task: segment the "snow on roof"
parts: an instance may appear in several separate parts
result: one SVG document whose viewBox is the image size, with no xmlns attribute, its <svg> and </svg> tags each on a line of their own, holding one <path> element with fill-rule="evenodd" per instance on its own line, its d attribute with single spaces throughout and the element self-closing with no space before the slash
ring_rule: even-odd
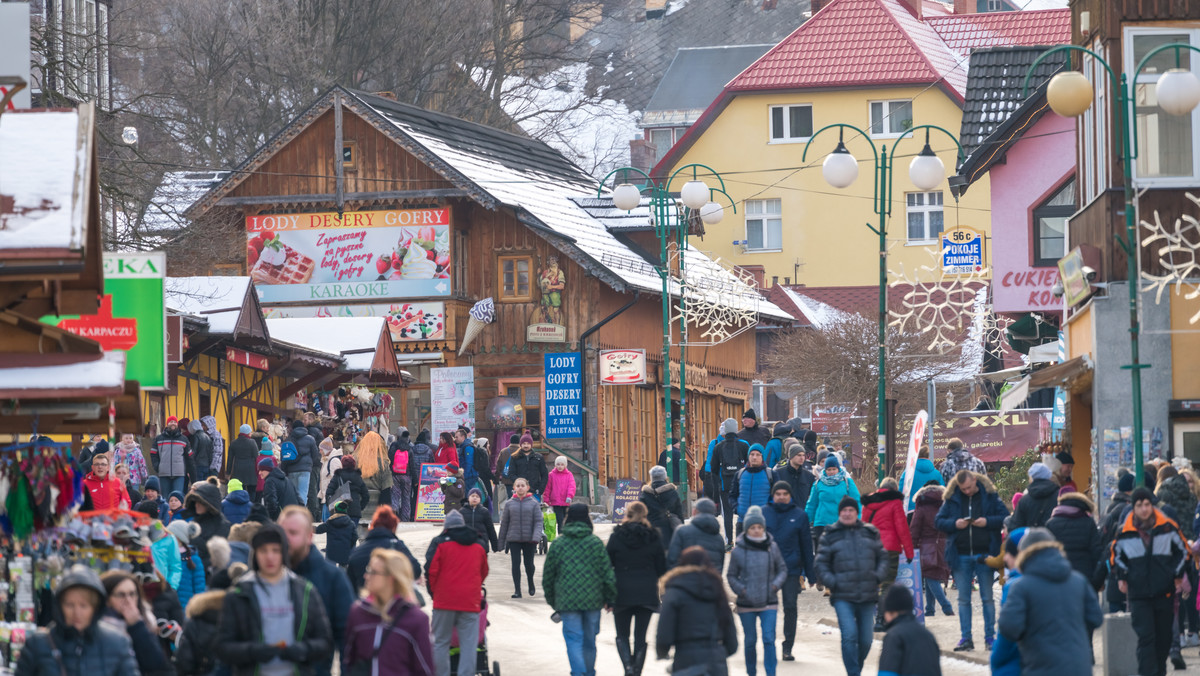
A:
<svg viewBox="0 0 1200 676">
<path fill-rule="evenodd" d="M 846 312 L 804 295 L 783 284 L 781 287 L 789 300 L 797 306 L 816 328 L 823 328 L 831 322 L 847 316 Z"/>
<path fill-rule="evenodd" d="M 125 353 L 120 351 L 104 352 L 102 359 L 51 366 L 0 368 L 0 390 L 27 390 L 94 389 L 108 388 L 123 389 L 125 377 Z"/>
<path fill-rule="evenodd" d="M 210 334 L 228 335 L 234 332 L 250 286 L 250 277 L 168 277 L 165 281 L 165 302 L 167 309 L 175 312 L 201 317 L 207 320 Z"/>
<path fill-rule="evenodd" d="M 385 327 L 385 319 L 381 317 L 319 317 L 315 318 L 270 318 L 266 320 L 268 331 L 273 340 L 327 353 L 343 359 L 346 369 L 352 372 L 370 372 L 381 333 Z"/>
<path fill-rule="evenodd" d="M 142 219 L 142 228 L 146 233 L 155 234 L 176 231 L 188 222 L 183 214 L 193 203 L 228 176 L 231 171 L 180 171 L 164 173 L 160 183 L 153 194 Z"/>
<path fill-rule="evenodd" d="M 91 130 L 82 128 L 80 111 L 61 112 L 11 113 L 0 117 L 0 249 L 49 248 L 79 250 L 84 246 L 87 223 L 84 207 L 88 200 L 91 163 Z"/>
</svg>

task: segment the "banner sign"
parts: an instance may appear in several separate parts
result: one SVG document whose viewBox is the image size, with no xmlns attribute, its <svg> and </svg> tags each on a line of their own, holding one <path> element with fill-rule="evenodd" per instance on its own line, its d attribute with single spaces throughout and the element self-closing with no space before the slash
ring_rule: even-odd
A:
<svg viewBox="0 0 1200 676">
<path fill-rule="evenodd" d="M 544 384 L 545 400 L 544 407 L 545 437 L 549 439 L 582 437 L 582 415 L 583 400 L 580 379 L 582 362 L 581 353 L 545 353 L 544 358 Z"/>
<path fill-rule="evenodd" d="M 640 500 L 641 487 L 643 486 L 643 482 L 631 479 L 622 479 L 617 481 L 616 485 L 616 489 L 613 495 L 613 518 L 614 522 L 619 522 L 624 516 L 628 504 Z"/>
<path fill-rule="evenodd" d="M 816 403 L 810 405 L 811 429 L 818 434 L 845 435 L 850 433 L 851 419 L 855 415 L 857 407 L 852 404 L 840 403 Z"/>
<path fill-rule="evenodd" d="M 980 233 L 972 229 L 964 227 L 960 227 L 954 230 L 947 231 L 942 234 L 942 270 L 944 274 L 970 274 L 982 271 L 983 267 L 983 238 Z"/>
<path fill-rule="evenodd" d="M 914 615 L 919 623 L 924 624 L 925 618 L 924 599 L 921 565 L 920 549 L 915 549 L 912 563 L 907 563 L 904 557 L 900 557 L 895 584 L 903 587 L 913 594 L 914 608 Z"/>
<path fill-rule="evenodd" d="M 265 318 L 359 317 L 382 317 L 386 318 L 392 342 L 445 340 L 445 303 L 431 302 L 359 304 L 349 305 L 287 306 L 263 307 Z"/>
<path fill-rule="evenodd" d="M 944 442 L 955 436 L 963 441 L 965 447 L 985 463 L 1008 462 L 1050 438 L 1050 409 L 1018 409 L 1004 414 L 993 411 L 975 411 L 940 414 L 938 419 L 929 423 L 934 428 L 938 446 L 931 449 L 931 458 L 945 458 Z M 852 437 L 855 453 L 860 455 L 863 449 L 875 450 L 874 440 L 868 437 L 866 418 L 856 417 L 852 426 Z M 897 420 L 896 448 L 908 448 L 913 422 L 908 420 Z"/>
<path fill-rule="evenodd" d="M 473 366 L 430 368 L 430 385 L 432 409 L 431 414 L 431 430 L 434 439 L 442 432 L 453 432 L 461 425 L 475 431 L 475 400 Z"/>
<path fill-rule="evenodd" d="M 161 252 L 135 253 L 105 252 L 103 256 L 104 292 L 97 315 L 61 317 L 47 316 L 40 320 L 95 341 L 106 351 L 122 351 L 126 353 L 126 379 L 138 381 L 143 389 L 164 389 L 166 385 L 166 326 L 164 296 L 165 254 Z"/>
<path fill-rule="evenodd" d="M 905 479 L 904 484 L 901 488 L 905 497 L 905 505 L 907 503 L 912 491 L 915 474 L 915 465 L 917 461 L 920 447 L 924 443 L 927 434 L 928 414 L 925 410 L 920 410 L 915 418 L 913 427 L 910 433 L 909 447 L 905 469 Z"/>
<path fill-rule="evenodd" d="M 644 384 L 646 380 L 646 361 L 645 350 L 601 350 L 599 354 L 599 380 L 602 384 L 615 385 Z"/>
<path fill-rule="evenodd" d="M 322 303 L 389 298 L 443 296 L 450 295 L 450 208 L 352 212 L 258 215 L 246 217 L 247 245 L 247 268 L 262 302 L 312 301 Z"/>
<path fill-rule="evenodd" d="M 414 521 L 421 522 L 438 522 L 444 520 L 444 501 L 445 497 L 439 486 L 439 480 L 447 474 L 444 464 L 422 464 L 420 472 L 417 497 L 417 506 Z"/>
<path fill-rule="evenodd" d="M 254 369 L 266 371 L 269 370 L 269 362 L 266 356 L 241 349 L 230 347 L 226 347 L 226 361 L 246 366 Z"/>
</svg>

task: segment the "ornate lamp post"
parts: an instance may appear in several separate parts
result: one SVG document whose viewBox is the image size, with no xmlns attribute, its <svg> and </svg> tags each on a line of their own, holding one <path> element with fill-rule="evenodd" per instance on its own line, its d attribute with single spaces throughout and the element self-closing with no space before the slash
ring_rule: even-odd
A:
<svg viewBox="0 0 1200 676">
<path fill-rule="evenodd" d="M 879 237 L 878 380 L 877 397 L 877 452 L 878 478 L 881 482 L 885 475 L 886 443 L 886 400 L 887 252 L 887 220 L 890 215 L 895 146 L 921 129 L 925 129 L 925 143 L 922 151 L 909 164 L 909 177 L 914 186 L 922 191 L 932 191 L 945 179 L 945 167 L 929 145 L 930 130 L 939 131 L 955 143 L 960 160 L 964 155 L 961 146 L 949 131 L 934 125 L 921 125 L 905 131 L 893 144 L 893 155 L 888 157 L 886 144 L 881 144 L 878 149 L 867 133 L 852 125 L 839 123 L 826 126 L 814 133 L 805 147 L 801 162 L 806 160 L 808 151 L 817 137 L 827 130 L 837 128 L 839 136 L 836 148 L 826 156 L 822 166 L 822 172 L 826 182 L 834 188 L 843 189 L 853 184 L 859 174 L 858 161 L 844 146 L 844 134 L 847 129 L 863 137 L 871 148 L 874 160 L 873 212 L 878 216 L 878 226 L 867 223 L 867 227 Z"/>
<path fill-rule="evenodd" d="M 683 278 L 688 237 L 688 224 L 695 213 L 705 225 L 716 225 L 722 220 L 725 208 L 712 199 L 715 193 L 723 194 L 736 214 L 736 207 L 726 192 L 723 180 L 714 170 L 702 164 L 688 164 L 678 169 L 666 180 L 657 182 L 645 172 L 631 167 L 616 169 L 605 176 L 600 185 L 601 193 L 609 178 L 619 173 L 626 177 L 631 173 L 639 176 L 641 183 L 621 182 L 612 191 L 614 207 L 629 212 L 640 205 L 643 193 L 648 193 L 655 232 L 660 244 L 660 262 L 655 268 L 662 281 L 662 306 L 663 338 L 662 356 L 664 393 L 664 448 L 669 448 L 672 435 L 673 392 L 670 365 L 672 325 L 671 272 L 668 253 L 673 247 L 678 253 L 679 275 Z M 679 439 L 685 437 L 687 418 L 686 389 L 686 347 L 687 324 L 686 313 L 680 312 L 679 375 Z M 688 472 L 686 452 L 681 454 L 682 497 L 688 495 Z M 679 202 L 670 196 L 670 188 L 680 177 L 690 175 L 679 190 Z M 719 188 L 711 188 L 699 178 L 701 170 L 718 181 Z M 681 308 L 687 303 L 681 288 L 679 303 Z M 672 233 L 672 220 L 676 224 Z"/>
<path fill-rule="evenodd" d="M 1023 95 L 1027 97 L 1030 79 L 1040 63 L 1055 53 L 1077 51 L 1089 55 L 1104 67 L 1118 96 L 1114 129 L 1120 134 L 1124 188 L 1125 235 L 1116 237 L 1117 243 L 1126 254 L 1129 295 L 1131 362 L 1121 368 L 1130 370 L 1133 422 L 1135 485 L 1143 485 L 1143 425 L 1141 383 L 1141 370 L 1150 366 L 1140 362 L 1139 343 L 1140 326 L 1139 303 L 1138 247 L 1134 208 L 1133 163 L 1138 154 L 1133 91 L 1138 76 L 1153 57 L 1166 50 L 1175 50 L 1176 66 L 1160 76 L 1156 86 L 1158 105 L 1170 115 L 1189 115 L 1200 101 L 1200 80 L 1190 71 L 1179 67 L 1181 49 L 1200 53 L 1200 48 L 1180 43 L 1160 45 L 1148 52 L 1137 65 L 1131 84 L 1124 72 L 1118 77 L 1108 63 L 1093 51 L 1074 45 L 1062 45 L 1046 51 L 1030 66 L 1024 81 Z M 1054 75 L 1047 88 L 1047 102 L 1056 113 L 1065 117 L 1078 117 L 1090 108 L 1094 99 L 1092 82 L 1080 71 L 1065 71 Z"/>
</svg>

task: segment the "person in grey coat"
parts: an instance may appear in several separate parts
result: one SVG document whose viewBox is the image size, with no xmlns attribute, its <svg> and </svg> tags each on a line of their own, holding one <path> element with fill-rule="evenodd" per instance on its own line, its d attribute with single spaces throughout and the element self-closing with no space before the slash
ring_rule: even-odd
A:
<svg viewBox="0 0 1200 676">
<path fill-rule="evenodd" d="M 725 553 L 725 544 L 720 531 L 720 524 L 716 517 L 716 503 L 708 498 L 701 498 L 694 503 L 691 521 L 676 529 L 671 539 L 667 554 L 667 566 L 672 567 L 678 566 L 682 552 L 692 546 L 699 546 L 704 549 L 718 574 L 724 569 Z"/>
<path fill-rule="evenodd" d="M 879 589 L 888 569 L 888 558 L 882 544 L 879 532 L 873 525 L 866 524 L 858 518 L 858 502 L 848 495 L 838 505 L 838 520 L 824 531 L 815 566 L 818 578 L 831 592 L 831 601 L 836 613 L 841 636 L 843 662 L 848 676 L 859 676 L 872 643 L 875 612 Z"/>
<path fill-rule="evenodd" d="M 535 594 L 534 576 L 535 572 L 534 559 L 537 547 L 544 533 L 544 529 L 540 504 L 531 492 L 528 481 L 523 478 L 517 478 L 513 485 L 514 492 L 511 498 L 504 503 L 498 540 L 499 546 L 510 554 L 515 592 L 511 598 L 521 598 L 520 573 L 522 558 L 524 561 L 530 596 Z"/>
<path fill-rule="evenodd" d="M 767 676 L 776 676 L 775 634 L 778 600 L 778 593 L 786 580 L 787 565 L 774 538 L 767 532 L 765 519 L 759 506 L 750 506 L 743 521 L 745 531 L 738 537 L 730 556 L 729 567 L 726 576 L 730 587 L 736 596 L 736 610 L 743 628 L 745 661 L 748 676 L 754 676 L 756 667 L 757 621 L 762 621 L 763 663 Z"/>
<path fill-rule="evenodd" d="M 16 676 L 137 676 L 139 672 L 130 637 L 100 621 L 104 613 L 105 589 L 96 572 L 78 563 L 70 568 L 57 587 L 52 608 L 54 620 L 48 628 L 29 632 L 15 669 Z"/>
</svg>

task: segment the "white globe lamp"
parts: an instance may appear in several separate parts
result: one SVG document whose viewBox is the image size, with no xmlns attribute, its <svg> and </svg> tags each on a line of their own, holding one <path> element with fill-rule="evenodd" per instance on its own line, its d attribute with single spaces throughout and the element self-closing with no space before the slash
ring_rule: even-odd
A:
<svg viewBox="0 0 1200 676">
<path fill-rule="evenodd" d="M 634 184 L 624 183 L 617 186 L 614 190 L 612 194 L 614 206 L 620 210 L 629 211 L 638 207 L 641 201 L 641 195 L 640 191 Z"/>
<path fill-rule="evenodd" d="M 719 204 L 710 201 L 703 205 L 700 209 L 699 213 L 702 221 L 707 225 L 714 225 L 718 224 L 722 221 L 724 213 L 724 208 Z"/>
<path fill-rule="evenodd" d="M 1158 105 L 1168 114 L 1179 116 L 1190 114 L 1200 102 L 1200 80 L 1191 71 L 1178 68 L 1174 68 L 1161 75 L 1158 81 L 1156 90 Z"/>
<path fill-rule="evenodd" d="M 825 158 L 822 168 L 823 175 L 827 183 L 833 187 L 843 189 L 850 186 L 856 179 L 859 172 L 857 160 L 848 152 L 843 143 L 839 142 L 838 146 Z"/>
<path fill-rule="evenodd" d="M 710 201 L 710 191 L 708 187 L 704 182 L 697 180 L 692 180 L 685 183 L 682 187 L 680 194 L 681 199 L 686 207 L 693 210 L 698 210 Z"/>
<path fill-rule="evenodd" d="M 910 162 L 909 173 L 910 179 L 914 186 L 923 191 L 932 191 L 941 183 L 945 176 L 945 168 L 943 163 L 934 153 L 927 142 L 921 153 Z"/>
</svg>

